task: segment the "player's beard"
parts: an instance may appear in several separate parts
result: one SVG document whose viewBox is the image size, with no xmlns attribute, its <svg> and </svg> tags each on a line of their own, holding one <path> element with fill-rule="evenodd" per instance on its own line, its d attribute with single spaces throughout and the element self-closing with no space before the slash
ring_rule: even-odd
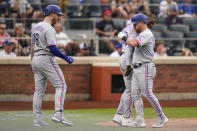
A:
<svg viewBox="0 0 197 131">
<path fill-rule="evenodd" d="M 55 20 L 55 15 L 52 20 L 52 26 L 54 26 L 57 22 L 56 18 Z"/>
<path fill-rule="evenodd" d="M 55 15 L 52 20 L 52 25 L 53 27 L 56 23 L 61 22 L 61 19 L 58 17 L 56 20 Z"/>
</svg>

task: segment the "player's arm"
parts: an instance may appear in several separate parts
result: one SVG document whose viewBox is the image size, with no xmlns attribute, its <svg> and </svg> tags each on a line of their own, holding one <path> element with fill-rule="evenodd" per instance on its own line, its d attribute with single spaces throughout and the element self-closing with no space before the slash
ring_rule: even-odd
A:
<svg viewBox="0 0 197 131">
<path fill-rule="evenodd" d="M 139 44 L 137 40 L 135 39 L 128 38 L 126 34 L 122 32 L 120 32 L 119 34 L 118 32 L 118 37 L 123 41 L 124 41 L 130 46 L 135 47 L 139 47 Z"/>
<path fill-rule="evenodd" d="M 133 56 L 134 49 L 135 48 L 127 45 L 125 45 L 125 49 L 126 61 L 126 68 L 124 74 L 126 76 L 128 76 L 131 72 L 132 71 L 131 64 Z"/>
<path fill-rule="evenodd" d="M 31 43 L 30 51 L 31 57 L 31 61 L 34 55 L 34 47 Z"/>
<path fill-rule="evenodd" d="M 51 53 L 56 56 L 66 61 L 70 64 L 75 60 L 73 58 L 66 55 L 61 52 L 56 46 L 56 34 L 55 29 L 50 29 L 52 30 L 48 30 L 46 33 L 46 37 L 45 37 L 47 41 L 48 47 Z"/>
<path fill-rule="evenodd" d="M 61 52 L 56 46 L 57 45 L 51 45 L 49 46 L 48 46 L 50 50 L 51 53 L 56 56 L 60 58 L 61 58 L 66 61 L 70 64 L 75 60 L 73 58 L 66 55 Z"/>
</svg>

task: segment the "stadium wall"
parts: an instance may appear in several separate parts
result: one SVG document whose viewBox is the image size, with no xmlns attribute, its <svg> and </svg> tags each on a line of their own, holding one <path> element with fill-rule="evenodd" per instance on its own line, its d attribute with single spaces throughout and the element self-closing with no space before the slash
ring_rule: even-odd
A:
<svg viewBox="0 0 197 131">
<path fill-rule="evenodd" d="M 116 74 L 121 75 L 118 63 L 118 59 L 106 57 L 76 57 L 74 64 L 70 65 L 66 64 L 63 60 L 57 58 L 57 61 L 63 71 L 68 88 L 67 91 L 66 100 L 69 101 L 97 100 L 98 101 L 118 101 L 121 95 L 122 94 L 115 94 L 111 93 L 111 75 Z M 180 100 L 197 99 L 197 61 L 197 57 L 167 57 L 165 58 L 159 58 L 153 59 L 157 67 L 157 74 L 156 78 L 154 82 L 154 91 L 160 100 Z M 15 58 L 0 58 L 0 101 L 32 101 L 34 89 L 34 81 L 33 74 L 30 69 L 30 57 L 17 57 Z M 54 101 L 54 92 L 55 90 L 49 82 L 48 83 L 46 93 L 44 100 L 47 101 Z"/>
</svg>

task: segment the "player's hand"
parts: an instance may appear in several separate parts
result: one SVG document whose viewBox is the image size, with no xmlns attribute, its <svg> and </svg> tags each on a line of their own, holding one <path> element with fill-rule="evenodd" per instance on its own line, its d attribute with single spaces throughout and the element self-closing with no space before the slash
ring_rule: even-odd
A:
<svg viewBox="0 0 197 131">
<path fill-rule="evenodd" d="M 125 76 L 127 76 L 131 73 L 132 69 L 130 65 L 128 65 L 127 64 L 126 69 L 124 73 Z"/>
<path fill-rule="evenodd" d="M 74 61 L 75 60 L 71 57 L 69 57 L 65 60 L 70 64 L 72 64 Z"/>
<path fill-rule="evenodd" d="M 126 36 L 128 35 L 122 32 L 120 32 L 119 31 L 118 36 L 121 40 L 126 41 L 128 37 Z"/>
</svg>

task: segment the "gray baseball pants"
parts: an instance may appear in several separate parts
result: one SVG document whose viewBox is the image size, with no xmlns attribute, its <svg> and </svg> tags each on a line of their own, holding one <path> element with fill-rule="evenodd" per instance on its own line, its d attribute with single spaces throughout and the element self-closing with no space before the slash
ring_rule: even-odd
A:
<svg viewBox="0 0 197 131">
<path fill-rule="evenodd" d="M 154 63 L 148 63 L 150 64 L 145 64 L 139 67 L 140 68 L 135 68 L 133 71 L 132 84 L 132 88 L 131 92 L 132 96 L 132 100 L 133 100 L 135 105 L 137 108 L 136 112 L 140 115 L 137 115 L 136 118 L 136 122 L 140 122 L 138 123 L 144 122 L 143 105 L 143 104 L 141 101 L 141 94 L 147 99 L 154 109 L 156 113 L 159 118 L 164 119 L 164 115 L 162 111 L 162 109 L 157 99 L 152 91 L 153 87 L 153 79 L 155 78 L 156 74 L 156 68 Z"/>
<path fill-rule="evenodd" d="M 131 72 L 129 76 L 124 76 L 124 73 L 126 69 L 126 58 L 125 54 L 122 54 L 122 55 L 119 62 L 120 66 L 120 69 L 123 74 L 124 84 L 125 82 L 125 87 L 126 87 L 121 97 L 119 105 L 117 110 L 117 114 L 123 115 L 124 118 L 129 118 L 131 117 L 132 107 L 133 103 L 131 95 L 131 87 L 132 89 L 131 82 L 133 72 Z M 141 98 L 140 99 L 143 105 L 143 102 Z"/>
<path fill-rule="evenodd" d="M 62 115 L 64 103 L 65 96 L 66 90 L 67 89 L 64 77 L 62 72 L 60 68 L 56 62 L 54 57 L 52 56 L 45 56 L 39 55 L 41 56 L 34 56 L 32 60 L 32 64 L 31 65 L 34 73 L 35 85 L 35 90 L 33 100 L 33 111 L 34 119 L 41 119 L 42 115 L 41 113 L 41 109 L 43 97 L 44 96 L 47 84 L 47 81 L 48 79 L 55 88 L 55 112 L 57 112 L 61 115 Z"/>
</svg>

